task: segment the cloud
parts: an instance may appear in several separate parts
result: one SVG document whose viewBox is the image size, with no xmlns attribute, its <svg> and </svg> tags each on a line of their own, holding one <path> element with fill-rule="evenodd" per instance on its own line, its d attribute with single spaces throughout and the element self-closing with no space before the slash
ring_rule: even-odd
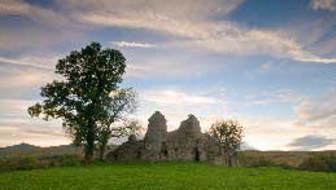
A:
<svg viewBox="0 0 336 190">
<path fill-rule="evenodd" d="M 264 54 L 282 58 L 290 58 L 302 62 L 331 63 L 336 63 L 336 58 L 325 58 L 314 54 L 306 50 L 290 36 L 286 36 L 286 32 L 278 32 L 261 29 L 244 27 L 232 22 L 227 19 L 229 13 L 238 7 L 244 0 L 211 0 L 206 2 L 187 0 L 182 2 L 177 0 L 168 1 L 146 0 L 135 1 L 129 0 L 120 1 L 114 0 L 110 1 L 104 0 L 97 2 L 87 0 L 81 1 L 68 0 L 64 1 L 56 0 L 57 11 L 34 5 L 18 0 L 11 1 L 6 0 L 1 2 L 0 7 L 0 11 L 4 15 L 18 15 L 28 17 L 49 25 L 54 27 L 58 23 L 71 27 L 74 25 L 88 26 L 92 27 L 92 25 L 106 27 L 135 28 L 156 31 L 163 34 L 176 36 L 182 38 L 177 40 L 174 44 L 179 47 L 200 48 L 219 53 L 244 55 L 257 54 Z M 121 42 L 116 44 L 125 47 L 150 47 L 150 44 L 142 44 L 135 42 Z M 220 20 L 216 20 L 217 17 L 224 18 Z"/>
<path fill-rule="evenodd" d="M 303 101 L 296 107 L 296 111 L 298 118 L 298 123 L 301 124 L 317 122 L 324 120 L 329 118 L 336 117 L 336 91 L 334 91 L 327 93 L 323 94 L 319 97 L 318 97 L 307 99 Z M 336 125 L 336 123 L 333 124 Z"/>
<path fill-rule="evenodd" d="M 0 88 L 5 95 L 9 91 L 11 93 L 18 93 L 25 89 L 38 88 L 43 84 L 57 78 L 56 74 L 53 73 L 53 68 L 57 61 L 58 56 L 51 56 L 46 55 L 40 56 L 35 56 L 29 55 L 31 56 L 7 57 L 0 57 Z"/>
<path fill-rule="evenodd" d="M 203 121 L 205 116 L 211 114 L 220 113 L 224 114 L 226 105 L 225 99 L 218 99 L 214 97 L 200 94 L 202 92 L 197 92 L 193 93 L 182 90 L 170 89 L 170 90 L 149 90 L 145 90 L 139 91 L 139 108 L 142 111 L 137 113 L 137 117 L 144 121 L 146 121 L 153 112 L 157 110 L 161 111 L 165 115 L 168 122 L 168 129 L 171 130 L 175 129 L 179 126 L 180 122 L 186 118 L 189 113 L 191 113 L 200 118 L 204 128 L 208 123 Z M 168 89 L 170 88 L 166 87 L 164 89 Z"/>
<path fill-rule="evenodd" d="M 39 48 L 43 51 L 44 50 L 52 45 L 59 44 L 66 42 L 69 42 L 69 39 L 75 39 L 78 41 L 85 36 L 84 32 L 87 32 L 87 28 L 75 21 L 67 14 L 65 10 L 55 9 L 49 8 L 35 4 L 32 4 L 24 0 L 0 0 L 0 17 L 4 16 L 7 22 L 3 22 L 0 31 L 0 50 L 7 50 L 11 51 L 16 50 L 23 50 L 27 51 L 27 49 L 32 50 L 32 48 Z M 33 21 L 28 23 L 27 20 Z"/>
<path fill-rule="evenodd" d="M 111 42 L 111 44 L 116 46 L 119 47 L 124 48 L 124 47 L 128 48 L 126 47 L 135 48 L 151 48 L 156 47 L 156 45 L 149 43 L 135 42 L 119 41 L 115 41 Z"/>
<path fill-rule="evenodd" d="M 53 70 L 54 65 L 56 64 L 59 57 L 60 56 L 48 56 L 45 55 L 41 56 L 25 56 L 12 58 L 6 57 L 1 57 L 0 55 L 0 63 L 3 64 L 7 64 L 19 66 L 25 66 L 32 67 L 37 69 L 48 70 Z"/>
<path fill-rule="evenodd" d="M 316 10 L 320 10 L 335 11 L 336 9 L 336 0 L 312 0 L 311 3 L 311 5 L 312 9 Z"/>
<path fill-rule="evenodd" d="M 11 93 L 15 93 L 13 92 L 14 90 L 17 92 L 21 91 L 24 89 L 29 89 L 29 90 L 33 87 L 39 88 L 37 87 L 39 87 L 43 84 L 51 81 L 47 79 L 50 79 L 48 75 L 42 73 L 36 72 L 33 73 L 27 73 L 20 75 L 13 75 L 5 77 L 0 77 L 0 90 L 4 90 L 2 95 L 6 94 L 6 90 L 12 90 Z M 14 95 L 16 94 L 12 94 L 12 96 Z"/>
<path fill-rule="evenodd" d="M 62 26 L 58 27 L 54 25 L 50 22 L 51 27 L 47 27 L 29 23 L 29 25 L 25 24 L 19 25 L 1 26 L 0 33 L 0 50 L 4 50 L 16 53 L 21 52 L 36 52 L 38 51 L 43 52 L 51 49 L 54 45 L 58 45 L 66 43 L 76 44 L 88 36 L 84 33 L 87 32 L 83 29 L 80 30 L 74 27 L 70 29 Z M 11 17 L 7 20 L 10 21 Z"/>
<path fill-rule="evenodd" d="M 243 115 L 237 115 L 237 120 L 241 122 L 241 123 L 244 128 L 244 140 L 250 145 L 260 150 L 285 150 L 289 148 L 285 146 L 289 143 L 295 138 L 304 134 L 309 130 L 308 129 L 304 129 L 293 126 L 292 120 L 288 119 L 281 119 L 274 117 L 270 116 L 266 117 L 262 115 L 249 116 Z"/>
<path fill-rule="evenodd" d="M 40 146 L 52 146 L 64 144 L 68 144 L 71 142 L 69 138 L 66 137 L 64 132 L 61 127 L 53 126 L 49 123 L 40 123 L 38 126 L 37 122 L 32 122 L 27 120 L 24 122 L 18 122 L 20 123 L 12 122 L 7 124 L 3 123 L 0 123 L 0 147 L 18 144 L 23 142 Z"/>
<path fill-rule="evenodd" d="M 63 25 L 66 23 L 68 23 L 67 18 L 49 9 L 29 4 L 22 0 L 4 0 L 0 1 L 0 17 L 1 15 L 10 16 L 24 16 L 30 18 L 35 21 L 40 22 L 44 24 L 51 25 L 49 24 L 56 25 Z"/>
<path fill-rule="evenodd" d="M 302 137 L 292 140 L 294 141 L 290 143 L 289 142 L 288 147 L 294 148 L 300 150 L 312 150 L 325 147 L 329 145 L 333 145 L 336 141 L 335 141 L 336 139 L 332 139 L 321 136 L 312 135 L 308 135 L 303 137 Z"/>
<path fill-rule="evenodd" d="M 0 122 L 9 121 L 9 122 L 20 121 L 24 121 L 25 118 L 26 120 L 27 113 L 27 107 L 33 105 L 34 102 L 29 100 L 19 99 L 0 99 Z"/>
<path fill-rule="evenodd" d="M 82 11 L 86 12 L 89 11 L 108 11 L 113 12 L 117 15 L 121 13 L 132 12 L 136 12 L 140 14 L 152 14 L 152 16 L 159 16 L 166 15 L 169 17 L 179 18 L 184 17 L 199 19 L 203 19 L 210 16 L 221 15 L 225 15 L 227 14 L 239 6 L 244 0 L 209 0 L 205 2 L 197 0 L 185 0 L 182 2 L 179 0 L 172 0 L 168 1 L 160 0 L 140 0 L 136 1 L 130 0 L 125 0 L 121 1 L 117 0 L 101 0 L 98 2 L 94 2 L 90 0 L 83 0 L 79 2 L 75 0 L 57 0 L 59 5 L 68 9 Z"/>
<path fill-rule="evenodd" d="M 241 145 L 241 150 L 258 150 L 256 148 L 252 146 L 245 142 L 244 141 Z"/>
<path fill-rule="evenodd" d="M 183 92 L 171 90 L 158 90 L 152 91 L 148 90 L 141 93 L 142 94 L 142 98 L 143 100 L 162 105 L 174 105 L 179 106 L 183 105 L 188 106 L 193 106 L 202 105 L 206 104 L 206 105 L 218 103 L 216 99 L 210 97 L 202 96 L 197 95 L 187 94 Z"/>
<path fill-rule="evenodd" d="M 301 95 L 294 91 L 289 89 L 278 89 L 280 90 L 270 91 L 266 91 L 260 92 L 256 94 L 252 94 L 247 96 L 247 104 L 257 105 L 261 105 L 275 103 L 283 103 L 298 102 L 302 100 L 303 99 L 302 95 Z"/>
<path fill-rule="evenodd" d="M 308 98 L 306 99 L 296 106 L 295 109 L 297 117 L 293 124 L 293 127 L 302 129 L 306 129 L 310 130 L 314 134 L 318 134 L 324 136 L 329 136 L 335 134 L 336 118 L 336 91 L 330 91 L 332 92 L 325 93 L 319 96 L 320 97 Z M 336 136 L 331 136 L 334 137 Z"/>
<path fill-rule="evenodd" d="M 27 109 L 29 106 L 33 105 L 34 101 L 33 100 L 17 99 L 0 99 L 0 147 L 5 146 L 22 143 L 23 142 L 29 143 L 37 145 L 46 146 L 62 144 L 68 144 L 70 141 L 65 135 L 64 131 L 61 124 L 59 120 L 54 120 L 46 122 L 40 119 L 33 119 L 28 116 Z"/>
<path fill-rule="evenodd" d="M 164 6 L 160 7 L 154 6 L 152 7 L 148 5 L 126 6 L 122 3 L 120 4 L 116 3 L 109 9 L 94 9 L 77 15 L 78 19 L 85 23 L 96 24 L 94 25 L 128 28 L 136 28 L 152 30 L 162 33 L 185 38 L 175 43 L 179 46 L 192 48 L 197 47 L 220 53 L 244 55 L 255 54 L 265 54 L 283 58 L 289 58 L 303 62 L 330 63 L 336 63 L 336 58 L 324 58 L 307 51 L 298 43 L 293 38 L 289 37 L 283 32 L 276 32 L 268 30 L 244 28 L 235 23 L 226 20 L 218 21 L 211 19 L 216 11 L 210 11 L 213 9 L 203 9 L 204 15 L 200 18 L 180 13 L 178 18 L 169 12 L 170 9 Z M 198 8 L 202 10 L 202 3 L 194 3 Z M 141 8 L 141 12 L 136 10 Z M 229 12 L 223 12 L 224 15 Z"/>
<path fill-rule="evenodd" d="M 201 61 L 195 60 L 196 55 L 192 57 L 180 54 L 178 55 L 169 53 L 165 53 L 163 56 L 158 54 L 154 55 L 150 55 L 144 58 L 140 58 L 136 60 L 130 60 L 128 65 L 126 69 L 126 77 L 137 78 L 159 77 L 163 79 L 167 78 L 176 77 L 183 77 L 185 78 L 192 76 L 186 73 L 193 73 L 192 75 L 193 77 L 201 75 L 206 75 L 210 71 L 216 70 L 215 64 L 211 66 L 211 63 L 205 65 L 201 58 L 197 59 Z M 222 63 L 226 63 L 223 60 Z"/>
</svg>

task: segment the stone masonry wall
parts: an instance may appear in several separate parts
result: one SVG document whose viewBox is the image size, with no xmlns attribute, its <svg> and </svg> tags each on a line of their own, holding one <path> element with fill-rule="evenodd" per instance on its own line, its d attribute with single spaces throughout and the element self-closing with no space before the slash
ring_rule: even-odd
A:
<svg viewBox="0 0 336 190">
<path fill-rule="evenodd" d="M 171 132 L 167 132 L 167 126 L 165 117 L 161 113 L 157 111 L 148 120 L 149 122 L 147 131 L 144 140 L 137 141 L 135 137 L 131 136 L 128 141 L 123 144 L 113 151 L 108 153 L 106 157 L 108 161 L 166 161 L 205 161 L 220 164 L 224 163 L 222 150 L 214 139 L 208 135 L 202 133 L 199 121 L 194 115 L 189 115 L 187 119 L 181 122 L 180 127 L 176 130 Z"/>
</svg>

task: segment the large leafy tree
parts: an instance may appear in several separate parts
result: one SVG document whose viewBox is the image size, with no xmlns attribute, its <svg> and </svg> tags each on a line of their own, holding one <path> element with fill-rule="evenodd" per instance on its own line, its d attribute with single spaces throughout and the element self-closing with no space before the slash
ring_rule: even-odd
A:
<svg viewBox="0 0 336 190">
<path fill-rule="evenodd" d="M 221 120 L 216 122 L 211 126 L 209 130 L 209 134 L 216 140 L 224 151 L 225 155 L 226 165 L 230 167 L 233 166 L 237 158 L 237 151 L 240 150 L 241 145 L 243 136 L 243 128 L 239 122 L 234 120 Z"/>
<path fill-rule="evenodd" d="M 93 158 L 95 146 L 100 140 L 102 135 L 111 131 L 110 127 L 112 123 L 121 118 L 127 113 L 134 111 L 135 107 L 135 93 L 130 89 L 122 89 L 118 86 L 122 81 L 122 76 L 125 72 L 126 60 L 120 51 L 112 49 L 102 49 L 101 45 L 97 42 L 93 42 L 80 50 L 73 51 L 66 57 L 58 61 L 55 73 L 61 75 L 63 79 L 54 81 L 42 87 L 40 95 L 45 99 L 42 102 L 28 108 L 28 113 L 33 117 L 41 116 L 46 120 L 51 118 L 62 119 L 63 126 L 73 139 L 74 143 L 84 147 L 85 159 L 88 163 Z"/>
</svg>

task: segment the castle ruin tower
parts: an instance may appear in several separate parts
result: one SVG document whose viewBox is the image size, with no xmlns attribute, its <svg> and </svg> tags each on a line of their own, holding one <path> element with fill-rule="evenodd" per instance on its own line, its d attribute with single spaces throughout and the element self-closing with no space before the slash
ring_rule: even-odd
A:
<svg viewBox="0 0 336 190">
<path fill-rule="evenodd" d="M 167 126 L 165 117 L 158 111 L 156 111 L 148 120 L 149 124 L 148 125 L 147 133 L 145 134 L 144 143 L 145 153 L 145 157 L 148 157 L 146 158 L 152 160 L 158 159 L 158 158 L 162 152 L 166 145 L 167 137 Z"/>
</svg>

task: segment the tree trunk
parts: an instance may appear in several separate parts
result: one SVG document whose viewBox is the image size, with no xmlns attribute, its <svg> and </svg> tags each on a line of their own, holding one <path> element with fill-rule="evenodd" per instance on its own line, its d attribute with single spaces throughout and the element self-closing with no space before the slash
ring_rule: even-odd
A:
<svg viewBox="0 0 336 190">
<path fill-rule="evenodd" d="M 237 167 L 240 165 L 239 160 L 239 154 L 236 150 L 234 153 L 234 158 L 233 156 L 234 160 L 234 166 Z"/>
<path fill-rule="evenodd" d="M 90 122 L 88 126 L 88 130 L 86 138 L 85 152 L 85 162 L 88 163 L 92 161 L 94 153 L 95 132 L 95 127 L 93 123 L 94 122 Z"/>
<path fill-rule="evenodd" d="M 233 153 L 230 151 L 228 151 L 227 154 L 227 165 L 228 167 L 232 167 L 233 165 Z"/>
<path fill-rule="evenodd" d="M 227 154 L 227 166 L 230 167 L 237 166 L 238 164 L 238 153 L 235 151 L 229 151 Z"/>
<path fill-rule="evenodd" d="M 106 144 L 102 144 L 101 146 L 100 144 L 99 151 L 99 158 L 100 160 L 104 160 L 104 156 L 106 148 Z"/>
<path fill-rule="evenodd" d="M 232 156 L 233 155 L 229 155 L 228 158 L 228 167 L 232 167 L 233 165 L 233 164 L 232 161 L 233 163 Z"/>
</svg>

